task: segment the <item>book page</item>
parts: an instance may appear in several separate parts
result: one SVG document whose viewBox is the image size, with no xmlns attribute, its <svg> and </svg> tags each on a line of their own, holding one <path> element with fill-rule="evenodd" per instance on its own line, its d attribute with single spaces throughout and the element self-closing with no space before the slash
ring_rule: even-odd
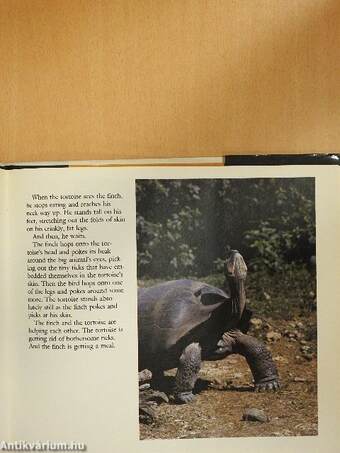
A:
<svg viewBox="0 0 340 453">
<path fill-rule="evenodd" d="M 9 419 L 10 415 L 9 398 L 9 370 L 10 364 L 8 335 L 8 308 L 9 262 L 9 254 L 8 201 L 8 172 L 0 170 L 0 248 L 1 252 L 0 261 L 0 285 L 1 289 L 0 310 L 0 360 L 2 365 L 2 369 L 0 375 L 0 398 L 1 402 L 0 409 L 0 430 L 3 435 L 9 436 Z"/>
<path fill-rule="evenodd" d="M 251 448 L 253 452 L 276 451 L 336 451 L 339 439 L 336 427 L 339 410 L 339 369 L 336 363 L 340 344 L 337 338 L 339 253 L 337 240 L 340 216 L 335 194 L 339 191 L 338 167 L 259 167 L 257 168 L 93 168 L 45 169 L 14 171 L 10 174 L 11 273 L 11 320 L 8 337 L 15 350 L 12 355 L 11 392 L 12 417 L 9 441 L 44 442 L 50 449 L 58 442 L 64 443 L 64 448 L 94 452 L 154 452 L 158 451 L 203 452 L 207 449 L 238 452 Z M 261 351 L 269 351 L 270 357 L 263 379 L 256 379 L 259 364 L 235 354 L 213 362 L 205 349 L 207 340 L 219 325 L 215 317 L 212 326 L 198 320 L 199 334 L 190 324 L 197 314 L 190 309 L 177 341 L 168 326 L 178 326 L 182 308 L 189 293 L 200 300 L 207 310 L 214 306 L 209 299 L 200 298 L 203 290 L 229 300 L 223 288 L 223 261 L 237 244 L 246 244 L 246 237 L 259 248 L 239 248 L 240 255 L 232 252 L 227 264 L 244 259 L 247 265 L 246 303 L 257 310 L 251 332 Z M 305 266 L 317 266 L 317 272 L 306 268 L 302 273 L 303 285 L 291 264 L 302 250 L 292 257 L 281 255 L 273 260 L 261 248 L 261 232 L 244 226 L 250 217 L 260 214 L 266 243 L 285 238 L 285 246 L 304 233 L 293 223 L 301 211 L 303 216 L 315 215 L 316 251 Z M 199 377 L 190 392 L 177 376 L 192 343 L 202 352 Z M 144 399 L 146 388 L 139 380 L 142 367 L 156 369 L 161 363 L 165 372 L 165 382 L 151 405 Z M 290 227 L 285 230 L 283 222 L 275 230 L 268 212 L 270 199 L 278 203 Z M 272 284 L 275 273 L 287 279 L 287 299 L 278 295 Z M 139 303 L 155 304 L 152 314 L 137 315 L 138 286 L 142 287 Z M 266 418 L 261 421 L 241 420 L 249 409 L 255 409 Z M 183 353 L 173 367 L 171 344 L 183 344 Z M 139 398 L 147 409 L 142 415 L 152 417 L 151 424 L 139 423 Z M 251 368 L 260 390 L 273 390 L 280 384 L 279 392 L 253 393 Z M 241 199 L 236 210 L 242 212 L 242 224 L 226 206 Z M 224 238 L 216 236 L 222 218 L 227 220 Z M 272 273 L 263 274 L 260 268 L 266 259 Z M 231 299 L 241 307 L 244 293 L 235 298 L 231 289 Z M 188 225 L 189 234 L 180 236 L 182 225 Z M 254 281 L 258 275 L 267 275 L 262 284 Z M 202 239 L 196 245 L 192 242 L 200 230 Z M 231 319 L 227 329 L 239 328 Z M 250 292 L 255 282 L 261 293 Z M 190 393 L 194 400 L 185 404 L 184 400 Z M 204 283 L 191 292 L 197 281 Z M 158 304 L 169 299 L 170 306 Z M 244 201 L 251 196 L 249 207 Z"/>
</svg>

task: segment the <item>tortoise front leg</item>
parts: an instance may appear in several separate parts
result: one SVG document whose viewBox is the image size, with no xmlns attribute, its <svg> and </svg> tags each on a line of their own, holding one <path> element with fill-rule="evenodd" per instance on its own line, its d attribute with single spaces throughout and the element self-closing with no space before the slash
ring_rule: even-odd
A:
<svg viewBox="0 0 340 453">
<path fill-rule="evenodd" d="M 235 341 L 233 350 L 237 353 L 242 355 L 245 357 L 254 377 L 255 387 L 255 391 L 270 390 L 276 390 L 280 387 L 277 368 L 273 360 L 271 353 L 263 343 L 250 335 L 244 334 L 242 332 L 238 332 L 235 336 Z"/>
<path fill-rule="evenodd" d="M 252 372 L 255 384 L 255 391 L 277 390 L 280 386 L 277 368 L 270 352 L 262 342 L 251 336 L 243 333 L 238 330 L 233 330 L 225 333 L 219 343 L 219 346 L 225 350 L 229 349 L 231 354 L 239 354 L 244 356 Z"/>
<path fill-rule="evenodd" d="M 176 375 L 175 380 L 175 387 L 174 392 L 176 401 L 180 403 L 186 403 L 191 402 L 194 398 L 192 391 L 195 385 L 201 365 L 201 346 L 197 343 L 192 343 L 185 348 L 179 360 L 179 364 Z"/>
</svg>

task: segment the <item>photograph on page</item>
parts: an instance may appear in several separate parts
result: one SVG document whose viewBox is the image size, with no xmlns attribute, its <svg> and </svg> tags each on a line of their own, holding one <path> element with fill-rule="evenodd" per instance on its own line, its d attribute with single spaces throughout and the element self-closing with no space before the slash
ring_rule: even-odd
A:
<svg viewBox="0 0 340 453">
<path fill-rule="evenodd" d="M 137 179 L 136 184 L 136 212 L 138 283 L 138 330 L 140 439 L 271 436 L 312 436 L 318 434 L 317 373 L 316 236 L 315 231 L 315 178 L 292 178 L 196 179 Z"/>
</svg>

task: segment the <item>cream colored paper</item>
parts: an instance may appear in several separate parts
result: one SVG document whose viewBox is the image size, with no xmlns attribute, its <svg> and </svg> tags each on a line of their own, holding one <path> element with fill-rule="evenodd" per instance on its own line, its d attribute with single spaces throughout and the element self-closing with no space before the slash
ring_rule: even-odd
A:
<svg viewBox="0 0 340 453">
<path fill-rule="evenodd" d="M 49 169 L 14 171 L 10 174 L 11 230 L 12 234 L 10 267 L 12 274 L 10 297 L 11 321 L 10 327 L 11 355 L 10 367 L 12 386 L 11 438 L 31 440 L 70 440 L 86 442 L 89 453 L 123 452 L 177 452 L 182 453 L 214 451 L 227 452 L 243 452 L 248 449 L 255 453 L 279 451 L 283 453 L 318 452 L 336 452 L 340 441 L 338 428 L 340 403 L 340 386 L 338 358 L 340 354 L 340 342 L 338 338 L 340 316 L 338 278 L 340 269 L 339 242 L 340 217 L 338 201 L 339 187 L 339 171 L 337 167 L 287 167 L 195 168 L 139 168 Z M 135 189 L 134 180 L 140 178 L 209 178 L 294 177 L 299 176 L 316 176 L 318 318 L 319 352 L 319 435 L 314 437 L 270 438 L 235 438 L 139 441 L 138 417 L 136 283 Z M 123 191 L 126 198 L 126 225 L 120 236 L 113 239 L 116 249 L 127 255 L 126 270 L 129 282 L 121 314 L 125 330 L 124 339 L 114 353 L 105 351 L 96 353 L 82 351 L 78 353 L 27 351 L 26 338 L 25 250 L 28 246 L 27 236 L 22 232 L 24 219 L 25 203 L 33 192 L 60 192 L 64 193 L 110 191 Z"/>
</svg>

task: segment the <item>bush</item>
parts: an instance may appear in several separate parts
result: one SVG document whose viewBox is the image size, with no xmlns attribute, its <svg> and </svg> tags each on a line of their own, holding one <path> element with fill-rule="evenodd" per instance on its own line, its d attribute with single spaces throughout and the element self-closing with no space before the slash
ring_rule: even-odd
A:
<svg viewBox="0 0 340 453">
<path fill-rule="evenodd" d="M 243 255 L 247 263 L 255 269 L 280 270 L 293 263 L 307 263 L 315 250 L 314 178 L 254 178 L 248 179 L 151 180 L 138 180 L 136 184 L 137 216 L 138 275 L 157 278 L 170 277 L 200 276 L 222 271 L 227 249 L 238 249 Z"/>
</svg>

